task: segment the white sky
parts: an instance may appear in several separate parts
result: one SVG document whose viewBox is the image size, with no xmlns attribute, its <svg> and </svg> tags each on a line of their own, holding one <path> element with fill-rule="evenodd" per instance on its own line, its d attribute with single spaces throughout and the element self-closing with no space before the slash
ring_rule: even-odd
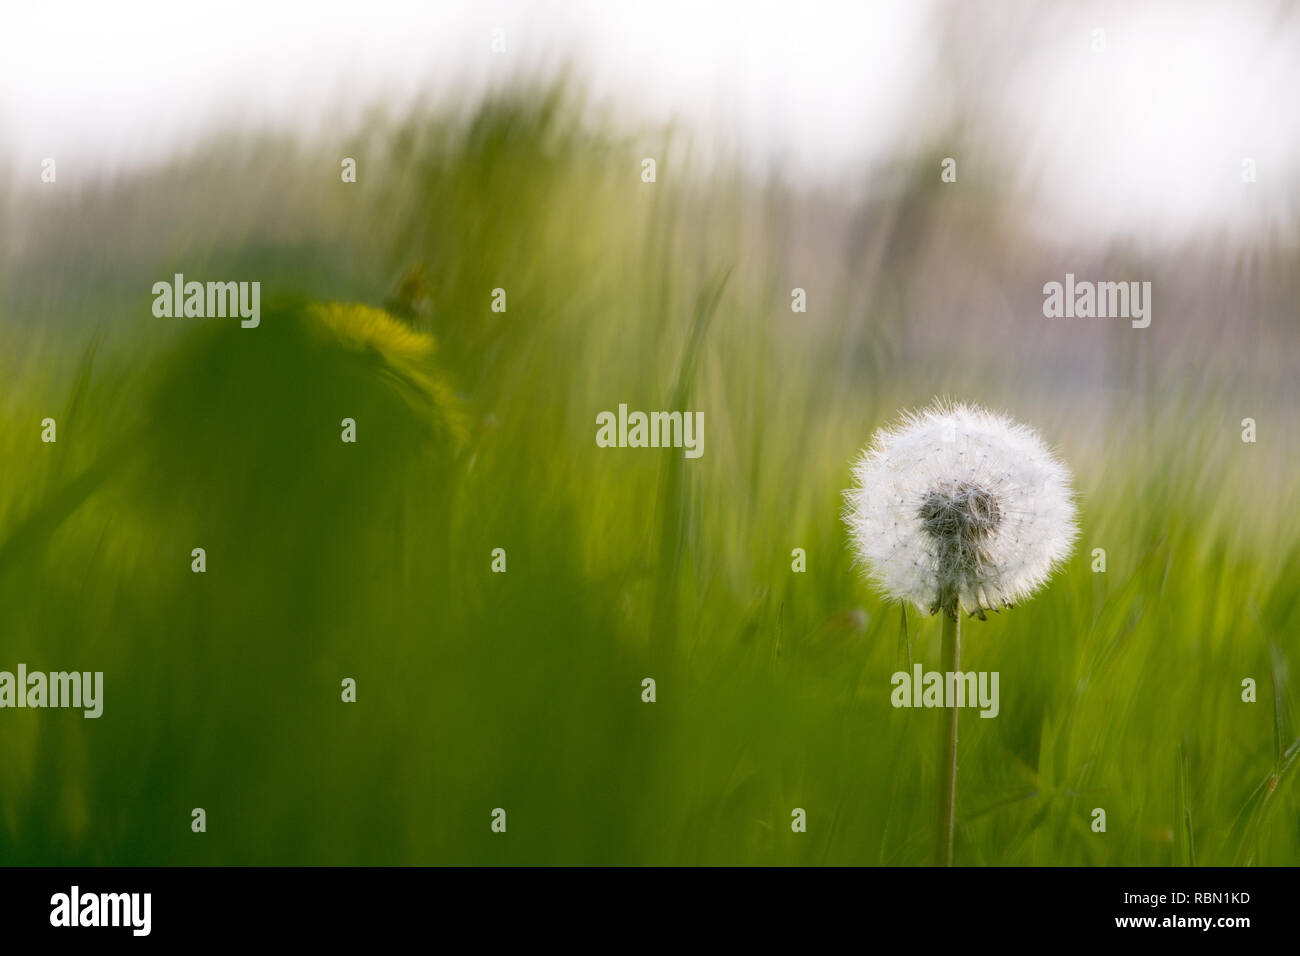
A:
<svg viewBox="0 0 1300 956">
<path fill-rule="evenodd" d="M 20 180 L 38 177 L 41 158 L 57 158 L 60 180 L 162 159 L 222 120 L 318 129 L 338 120 L 336 104 L 400 103 L 415 90 L 432 89 L 457 98 L 528 69 L 573 61 L 596 95 L 632 120 L 681 118 L 761 164 L 777 159 L 803 178 L 854 176 L 909 144 L 923 142 L 954 105 L 940 45 L 945 8 L 929 0 L 824 3 L 511 0 L 456 2 L 218 0 L 3 2 L 0 18 L 0 165 Z M 1296 15 L 1267 2 L 1047 4 L 957 1 L 965 25 L 946 41 L 958 44 L 970 75 L 958 80 L 981 109 L 965 119 L 968 131 L 987 122 L 985 148 L 1002 147 L 1009 172 L 1048 206 L 1109 231 L 1177 234 L 1196 227 L 1294 220 L 1290 184 L 1300 178 L 1300 48 Z M 1239 167 L 1246 156 L 1257 160 L 1260 180 L 1256 194 L 1243 193 Z M 1093 26 L 1107 30 L 1107 52 L 1097 55 L 1090 47 Z M 494 27 L 505 30 L 507 53 L 495 56 L 489 47 Z"/>
</svg>

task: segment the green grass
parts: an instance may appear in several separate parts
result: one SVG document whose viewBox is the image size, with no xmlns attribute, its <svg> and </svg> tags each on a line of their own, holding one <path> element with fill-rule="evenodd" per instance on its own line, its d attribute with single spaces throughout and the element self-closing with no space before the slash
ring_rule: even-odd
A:
<svg viewBox="0 0 1300 956">
<path fill-rule="evenodd" d="M 1035 601 L 963 629 L 963 667 L 1001 673 L 1001 714 L 993 721 L 962 714 L 955 862 L 969 865 L 1300 864 L 1299 728 L 1295 720 L 1300 531 L 1283 390 L 1211 367 L 1187 377 L 1174 322 L 1151 327 L 1152 355 L 1129 357 L 1141 333 L 1114 326 L 1115 365 L 1066 388 L 998 332 L 979 350 L 944 345 L 955 316 L 925 313 L 914 260 L 891 252 L 870 267 L 812 260 L 795 248 L 786 191 L 691 162 L 689 150 L 580 123 L 570 89 L 493 100 L 461 122 L 428 113 L 374 122 L 347 144 L 256 144 L 40 202 L 28 244 L 4 265 L 0 311 L 0 668 L 104 670 L 105 712 L 0 711 L 0 861 L 17 864 L 525 863 L 926 864 L 932 857 L 939 715 L 890 707 L 890 675 L 910 659 L 938 667 L 940 622 L 878 599 L 853 568 L 839 514 L 851 457 L 898 410 L 944 394 L 1003 408 L 1045 433 L 1076 473 L 1083 529 L 1076 555 Z M 149 286 L 177 270 L 197 279 L 261 279 L 263 326 L 151 317 Z M 596 415 L 623 402 L 638 410 L 687 408 L 705 413 L 704 455 L 596 447 Z M 328 323 L 309 301 L 382 306 L 426 339 L 339 310 Z M 890 200 L 897 222 L 923 221 L 938 201 L 918 184 Z M 1257 445 L 1239 442 L 1243 404 L 1264 423 Z M 340 155 L 362 157 L 356 186 L 337 182 Z M 659 182 L 640 182 L 640 156 L 659 150 Z M 809 288 L 809 315 L 791 314 L 789 288 Z M 1075 346 L 1062 326 L 1050 357 L 1065 362 Z M 358 444 L 339 442 L 341 418 L 358 420 Z M 58 419 L 58 444 L 39 442 L 43 417 Z M 191 548 L 206 548 L 208 573 L 190 573 Z M 191 808 L 207 809 L 208 833 L 190 832 Z M 340 703 L 342 678 L 357 679 L 358 703 Z M 494 807 L 507 809 L 508 833 L 489 831 Z M 489 311 L 494 287 L 508 290 L 508 312 Z M 490 573 L 492 549 L 506 549 L 508 572 Z M 641 702 L 642 678 L 657 679 L 657 703 Z M 807 833 L 790 832 L 793 808 L 807 810 Z M 1107 572 L 1092 573 L 1092 548 L 1106 548 Z M 807 573 L 791 572 L 794 547 L 808 552 Z M 1244 677 L 1256 680 L 1258 702 L 1241 702 Z M 1093 808 L 1106 810 L 1107 832 L 1090 831 Z"/>
</svg>

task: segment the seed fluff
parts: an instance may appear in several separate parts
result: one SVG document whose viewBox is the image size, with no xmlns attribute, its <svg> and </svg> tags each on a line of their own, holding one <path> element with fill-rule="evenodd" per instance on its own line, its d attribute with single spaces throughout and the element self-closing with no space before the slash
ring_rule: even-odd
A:
<svg viewBox="0 0 1300 956">
<path fill-rule="evenodd" d="M 928 614 L 942 611 L 955 619 L 959 610 L 985 620 L 987 611 L 1010 607 L 1032 595 L 1070 554 L 1078 532 L 1069 472 L 1031 428 L 976 406 L 938 402 L 918 412 L 905 413 L 897 425 L 879 430 L 852 467 L 855 486 L 846 492 L 844 517 L 858 561 L 867 568 L 870 579 L 889 597 L 912 603 Z"/>
</svg>

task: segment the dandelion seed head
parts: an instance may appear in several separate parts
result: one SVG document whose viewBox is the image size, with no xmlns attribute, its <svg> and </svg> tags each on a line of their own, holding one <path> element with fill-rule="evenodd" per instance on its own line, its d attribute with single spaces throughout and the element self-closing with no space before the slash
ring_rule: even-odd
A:
<svg viewBox="0 0 1300 956">
<path fill-rule="evenodd" d="M 986 611 L 1009 607 L 1031 596 L 1070 554 L 1077 534 L 1076 513 L 1068 470 L 1032 429 L 974 405 L 936 403 L 916 413 L 906 413 L 896 426 L 879 430 L 853 466 L 854 487 L 847 491 L 844 516 L 858 561 L 865 566 L 872 581 L 889 597 L 913 603 L 924 612 L 969 613 L 983 618 Z"/>
</svg>

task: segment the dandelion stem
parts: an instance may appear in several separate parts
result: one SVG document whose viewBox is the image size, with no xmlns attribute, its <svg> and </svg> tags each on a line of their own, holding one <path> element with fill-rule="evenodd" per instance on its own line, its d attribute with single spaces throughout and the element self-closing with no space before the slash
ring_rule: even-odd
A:
<svg viewBox="0 0 1300 956">
<path fill-rule="evenodd" d="M 955 823 L 955 803 L 957 772 L 958 709 L 954 699 L 945 712 L 942 744 L 944 785 L 940 797 L 936 866 L 952 866 Z M 953 613 L 942 613 L 942 667 L 946 687 L 950 679 L 947 675 L 956 673 L 960 666 L 960 628 L 959 611 L 955 608 Z"/>
</svg>

